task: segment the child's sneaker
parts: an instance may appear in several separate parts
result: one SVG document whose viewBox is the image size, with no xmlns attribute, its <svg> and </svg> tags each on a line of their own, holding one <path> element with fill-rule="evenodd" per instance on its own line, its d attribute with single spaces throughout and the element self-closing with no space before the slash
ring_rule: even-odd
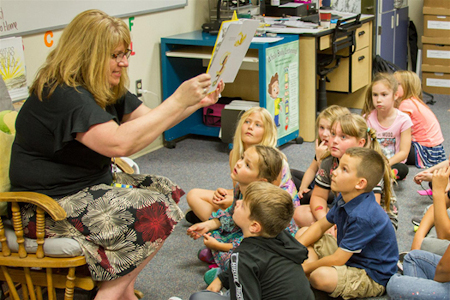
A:
<svg viewBox="0 0 450 300">
<path fill-rule="evenodd" d="M 203 221 L 199 219 L 192 210 L 188 210 L 185 214 L 185 217 L 186 221 L 192 224 L 194 224 L 202 222 Z"/>
<path fill-rule="evenodd" d="M 217 276 L 218 274 L 219 268 L 212 268 L 205 273 L 204 278 L 205 283 L 209 286 L 212 282 Z"/>
<path fill-rule="evenodd" d="M 198 257 L 200 260 L 209 264 L 211 264 L 215 263 L 211 250 L 207 248 L 203 248 L 198 251 Z"/>
<path fill-rule="evenodd" d="M 419 226 L 421 221 L 422 217 L 416 216 L 412 218 L 411 221 L 413 225 L 418 226 Z"/>
</svg>

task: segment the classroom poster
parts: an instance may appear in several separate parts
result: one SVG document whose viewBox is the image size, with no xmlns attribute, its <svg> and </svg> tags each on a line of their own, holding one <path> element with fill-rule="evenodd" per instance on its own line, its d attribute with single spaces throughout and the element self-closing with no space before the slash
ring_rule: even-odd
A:
<svg viewBox="0 0 450 300">
<path fill-rule="evenodd" d="M 266 62 L 266 107 L 274 118 L 278 133 L 278 139 L 294 132 L 299 129 L 298 105 L 299 93 L 298 89 L 299 85 L 298 72 L 298 50 L 299 46 L 298 41 L 288 43 L 273 47 L 267 49 Z"/>
<path fill-rule="evenodd" d="M 28 91 L 26 79 L 26 74 L 25 61 L 22 41 L 22 37 L 10 38 L 0 39 L 0 73 L 5 83 L 11 98 L 14 101 L 22 100 L 28 97 Z"/>
</svg>

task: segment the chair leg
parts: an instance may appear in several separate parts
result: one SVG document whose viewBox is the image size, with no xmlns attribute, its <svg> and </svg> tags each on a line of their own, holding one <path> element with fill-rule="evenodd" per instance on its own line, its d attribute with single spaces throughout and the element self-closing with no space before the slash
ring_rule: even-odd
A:
<svg viewBox="0 0 450 300">
<path fill-rule="evenodd" d="M 69 270 L 67 277 L 66 284 L 64 300 L 73 300 L 74 296 L 75 278 L 76 280 L 75 271 L 75 267 L 70 267 Z"/>
<path fill-rule="evenodd" d="M 326 76 L 321 76 L 319 79 L 318 93 L 317 102 L 317 112 L 320 112 L 327 108 L 327 104 L 326 85 Z"/>
</svg>

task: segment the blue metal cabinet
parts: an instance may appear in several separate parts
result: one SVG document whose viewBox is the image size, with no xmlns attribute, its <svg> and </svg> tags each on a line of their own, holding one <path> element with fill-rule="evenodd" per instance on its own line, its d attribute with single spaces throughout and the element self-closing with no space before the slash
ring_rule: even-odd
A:
<svg viewBox="0 0 450 300">
<path fill-rule="evenodd" d="M 407 69 L 408 55 L 408 29 L 409 25 L 408 8 L 407 6 L 396 9 L 393 0 L 383 0 L 378 4 L 382 4 L 378 11 L 377 25 L 378 27 L 377 49 L 376 53 L 380 55 L 383 58 L 395 64 L 403 69 Z"/>
<path fill-rule="evenodd" d="M 192 56 L 188 54 L 177 57 L 170 56 L 170 52 L 191 48 L 195 53 L 197 46 L 199 50 L 202 46 L 213 47 L 217 37 L 200 31 L 196 31 L 187 33 L 161 38 L 161 58 L 162 80 L 162 88 L 163 100 L 168 98 L 179 86 L 184 81 L 205 72 L 207 68 L 203 63 L 203 59 L 196 59 Z M 218 137 L 220 129 L 219 127 L 206 126 L 203 122 L 203 117 L 202 110 L 198 110 L 189 117 L 174 127 L 164 132 L 164 138 L 166 142 L 172 142 L 176 139 L 191 134 L 207 136 Z M 298 35 L 279 35 L 285 38 L 280 41 L 272 43 L 251 43 L 250 49 L 258 49 L 259 89 L 259 105 L 266 108 L 266 75 L 264 70 L 266 70 L 266 50 L 272 47 L 298 40 Z M 277 140 L 279 146 L 298 137 L 298 130 Z"/>
<path fill-rule="evenodd" d="M 381 14 L 381 34 L 379 40 L 380 43 L 379 54 L 382 58 L 391 62 L 394 62 L 394 48 L 395 36 L 394 29 L 395 11 L 390 11 Z"/>
</svg>

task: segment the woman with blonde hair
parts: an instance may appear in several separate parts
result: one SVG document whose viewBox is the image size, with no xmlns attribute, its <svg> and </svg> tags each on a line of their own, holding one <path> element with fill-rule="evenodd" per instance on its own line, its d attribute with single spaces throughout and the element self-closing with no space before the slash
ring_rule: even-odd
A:
<svg viewBox="0 0 450 300">
<path fill-rule="evenodd" d="M 229 155 L 229 164 L 231 174 L 236 163 L 242 156 L 245 150 L 254 145 L 259 145 L 276 147 L 277 143 L 277 130 L 273 118 L 267 109 L 260 107 L 254 107 L 244 112 L 237 123 L 233 143 L 233 148 Z M 191 190 L 187 195 L 187 201 L 191 209 L 186 215 L 186 220 L 191 223 L 195 223 L 208 220 L 212 212 L 229 207 L 233 200 L 233 189 L 218 188 L 217 190 L 195 189 Z M 283 165 L 280 186 L 289 192 L 294 200 L 294 202 L 298 202 L 297 191 L 291 177 L 288 163 L 286 158 L 283 153 Z M 237 182 L 233 182 L 234 187 Z"/>
<path fill-rule="evenodd" d="M 182 83 L 175 93 L 154 109 L 147 108 L 138 98 L 127 90 L 128 79 L 127 71 L 131 40 L 127 25 L 121 19 L 112 17 L 99 10 L 89 10 L 78 14 L 64 30 L 56 47 L 50 52 L 45 63 L 38 72 L 30 90 L 30 95 L 19 112 L 16 122 L 16 137 L 12 148 L 10 174 L 12 191 L 30 191 L 39 192 L 55 198 L 67 213 L 67 219 L 55 223 L 49 220 L 46 234 L 51 237 L 69 237 L 79 242 L 93 279 L 102 282 L 95 299 L 135 299 L 134 284 L 139 273 L 159 250 L 175 225 L 184 216 L 177 204 L 184 192 L 167 178 L 143 174 L 139 175 L 113 174 L 111 170 L 111 158 L 130 155 L 142 149 L 152 142 L 166 130 L 202 107 L 215 103 L 224 86 L 221 82 L 216 91 L 207 96 L 206 92 L 211 84 L 210 75 L 202 74 Z M 30 205 L 21 206 L 27 228 L 35 226 L 35 211 Z"/>
</svg>

